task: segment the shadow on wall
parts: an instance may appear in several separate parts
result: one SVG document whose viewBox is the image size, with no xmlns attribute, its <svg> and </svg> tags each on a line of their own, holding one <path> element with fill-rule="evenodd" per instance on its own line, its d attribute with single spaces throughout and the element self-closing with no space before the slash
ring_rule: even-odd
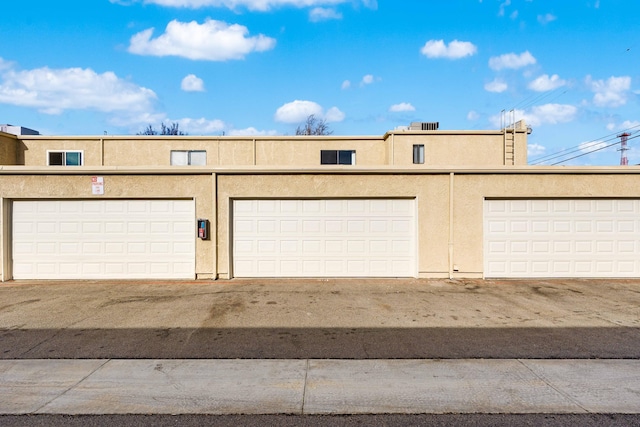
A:
<svg viewBox="0 0 640 427">
<path fill-rule="evenodd" d="M 25 165 L 25 152 L 27 149 L 26 145 L 21 141 L 12 136 L 0 135 L 0 165 Z"/>
</svg>

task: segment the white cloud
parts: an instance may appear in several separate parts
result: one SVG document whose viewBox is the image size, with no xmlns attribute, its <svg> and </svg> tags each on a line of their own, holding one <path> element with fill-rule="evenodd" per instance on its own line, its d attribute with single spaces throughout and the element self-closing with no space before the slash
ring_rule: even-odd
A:
<svg viewBox="0 0 640 427">
<path fill-rule="evenodd" d="M 225 134 L 232 136 L 270 136 L 277 135 L 277 132 L 274 130 L 265 131 L 261 131 L 253 127 L 242 129 L 234 129 L 230 130 Z"/>
<path fill-rule="evenodd" d="M 539 156 L 545 153 L 546 149 L 545 147 L 539 144 L 533 143 L 527 145 L 527 155 L 530 156 Z"/>
<path fill-rule="evenodd" d="M 511 0 L 506 0 L 502 3 L 501 3 L 498 14 L 500 16 L 504 16 L 506 7 L 510 6 L 511 4 Z"/>
<path fill-rule="evenodd" d="M 234 24 L 230 25 L 224 22 L 208 19 L 202 25 L 194 21 L 185 23 L 174 20 L 167 25 L 165 33 L 154 39 L 151 38 L 155 29 L 151 28 L 138 33 L 131 37 L 128 51 L 135 54 L 158 56 L 177 56 L 195 60 L 225 61 L 235 59 L 242 59 L 251 52 L 261 52 L 275 48 L 276 40 L 261 34 L 257 36 L 248 37 L 248 29 L 242 25 Z"/>
<path fill-rule="evenodd" d="M 404 102 L 402 103 L 392 105 L 389 109 L 390 112 L 404 112 L 415 111 L 415 107 L 412 104 Z"/>
<path fill-rule="evenodd" d="M 591 76 L 587 76 L 586 83 L 595 94 L 593 99 L 594 105 L 601 107 L 618 107 L 626 104 L 628 93 L 631 87 L 631 77 L 627 76 L 617 77 L 612 76 L 607 80 L 593 80 Z"/>
<path fill-rule="evenodd" d="M 365 7 L 375 10 L 377 10 L 378 6 L 378 4 L 377 0 L 362 0 L 362 4 L 363 3 Z"/>
<path fill-rule="evenodd" d="M 331 20 L 338 20 L 342 19 L 342 14 L 338 12 L 334 9 L 328 8 L 316 7 L 309 12 L 309 18 L 311 22 L 317 22 Z"/>
<path fill-rule="evenodd" d="M 555 21 L 557 18 L 557 17 L 549 13 L 548 13 L 544 15 L 538 15 L 537 19 L 540 24 L 545 25 L 548 23 Z"/>
<path fill-rule="evenodd" d="M 564 104 L 555 104 L 552 103 L 533 107 L 527 111 L 523 110 L 514 110 L 515 122 L 524 119 L 528 125 L 533 127 L 540 126 L 544 124 L 554 124 L 572 122 L 576 117 L 578 110 L 575 106 Z M 493 126 L 497 128 L 501 127 L 501 115 L 498 114 L 491 117 L 490 120 Z"/>
<path fill-rule="evenodd" d="M 474 55 L 477 51 L 477 47 L 470 42 L 461 41 L 455 40 L 446 45 L 443 40 L 429 40 L 421 49 L 421 53 L 429 58 L 435 58 L 458 59 L 468 56 Z"/>
<path fill-rule="evenodd" d="M 636 128 L 640 127 L 640 121 L 635 120 L 631 121 L 629 120 L 625 120 L 621 125 L 621 129 L 627 129 Z"/>
<path fill-rule="evenodd" d="M 0 83 L 0 103 L 36 108 L 41 112 L 48 114 L 60 114 L 66 110 L 91 110 L 110 113 L 125 112 L 135 114 L 151 110 L 157 96 L 152 90 L 139 86 L 120 78 L 114 72 L 97 73 L 91 69 L 74 68 L 58 69 L 52 69 L 45 67 L 31 70 L 19 71 L 10 68 L 2 74 L 2 79 Z"/>
<path fill-rule="evenodd" d="M 344 80 L 341 86 L 341 89 L 344 90 L 349 89 L 351 86 L 351 82 L 349 80 Z"/>
<path fill-rule="evenodd" d="M 472 110 L 468 112 L 467 116 L 467 120 L 474 121 L 478 120 L 480 117 L 479 113 L 473 110 Z"/>
<path fill-rule="evenodd" d="M 609 131 L 622 130 L 636 129 L 636 128 L 640 127 L 640 121 L 632 120 L 625 120 L 624 122 L 617 124 L 619 123 L 612 122 L 608 123 L 606 127 Z"/>
<path fill-rule="evenodd" d="M 193 74 L 189 74 L 182 80 L 181 85 L 181 90 L 189 92 L 204 92 L 204 81 Z"/>
<path fill-rule="evenodd" d="M 489 92 L 497 93 L 501 93 L 507 90 L 508 86 L 505 82 L 500 79 L 496 79 L 484 85 L 485 90 Z"/>
<path fill-rule="evenodd" d="M 361 81 L 360 84 L 362 86 L 373 84 L 376 80 L 380 80 L 380 78 L 376 79 L 372 74 L 368 74 L 364 76 L 363 77 Z"/>
<path fill-rule="evenodd" d="M 489 61 L 489 65 L 491 69 L 495 70 L 508 69 L 516 69 L 535 64 L 536 60 L 528 50 L 518 55 L 514 53 L 505 54 L 495 57 L 491 57 Z"/>
<path fill-rule="evenodd" d="M 562 79 L 556 74 L 551 76 L 544 74 L 529 83 L 528 88 L 535 91 L 542 92 L 550 91 L 566 85 L 566 81 Z"/>
<path fill-rule="evenodd" d="M 225 123 L 221 120 L 216 119 L 212 120 L 201 118 L 196 119 L 190 118 L 183 118 L 178 120 L 169 121 L 170 123 L 177 122 L 179 125 L 180 129 L 190 134 L 197 134 L 206 135 L 221 133 L 226 127 Z"/>
<path fill-rule="evenodd" d="M 277 109 L 275 116 L 275 120 L 279 122 L 290 123 L 298 123 L 303 121 L 310 115 L 320 116 L 323 111 L 322 107 L 318 104 L 312 101 L 296 100 L 295 101 L 285 104 Z"/>
<path fill-rule="evenodd" d="M 326 120 L 328 122 L 339 122 L 345 119 L 345 114 L 336 107 L 331 107 L 326 113 L 321 105 L 312 101 L 302 100 L 296 100 L 283 105 L 278 108 L 274 117 L 276 121 L 286 123 L 299 123 L 304 122 L 309 115 L 314 115 L 318 118 Z"/>
<path fill-rule="evenodd" d="M 267 11 L 274 8 L 287 6 L 300 8 L 307 7 L 311 7 L 330 6 L 354 2 L 351 0 L 132 0 L 128 1 L 118 0 L 110 0 L 111 2 L 126 5 L 135 2 L 143 2 L 149 4 L 155 4 L 167 7 L 186 8 L 190 8 L 194 9 L 208 7 L 224 7 L 233 10 L 244 8 L 254 11 Z M 360 0 L 365 7 L 373 9 L 377 8 L 377 0 Z"/>
<path fill-rule="evenodd" d="M 340 110 L 336 107 L 331 107 L 324 115 L 324 119 L 328 122 L 340 122 L 344 120 L 345 116 L 345 114 Z"/>
<path fill-rule="evenodd" d="M 130 128 L 131 132 L 138 132 L 142 130 L 141 128 L 151 124 L 156 126 L 163 122 L 167 123 L 169 122 L 166 117 L 167 114 L 148 111 L 132 112 L 128 111 L 123 114 L 116 114 L 108 119 L 109 123 L 117 127 L 126 127 Z"/>
<path fill-rule="evenodd" d="M 552 103 L 533 107 L 525 116 L 527 123 L 533 126 L 538 126 L 542 124 L 554 124 L 572 122 L 575 118 L 578 111 L 576 107 L 572 105 Z"/>
<path fill-rule="evenodd" d="M 7 61 L 0 57 L 0 71 L 13 68 L 15 65 L 13 62 Z"/>
<path fill-rule="evenodd" d="M 588 142 L 584 142 L 580 144 L 578 146 L 580 150 L 584 153 L 589 153 L 594 151 L 598 151 L 603 149 L 608 145 L 606 142 L 598 141 L 590 141 Z"/>
</svg>

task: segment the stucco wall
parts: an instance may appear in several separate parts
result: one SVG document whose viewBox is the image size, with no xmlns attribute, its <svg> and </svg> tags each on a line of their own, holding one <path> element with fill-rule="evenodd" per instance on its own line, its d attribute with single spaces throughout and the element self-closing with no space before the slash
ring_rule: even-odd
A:
<svg viewBox="0 0 640 427">
<path fill-rule="evenodd" d="M 201 137 L 179 136 L 141 136 L 67 137 L 21 136 L 16 163 L 28 166 L 47 166 L 47 150 L 79 150 L 83 152 L 85 166 L 110 166 L 131 167 L 148 166 L 163 167 L 170 166 L 170 154 L 172 150 L 203 150 L 207 152 L 207 166 L 266 166 L 297 167 L 320 166 L 320 150 L 356 150 L 356 166 L 377 166 L 390 165 L 422 168 L 434 166 L 504 166 L 504 135 L 498 131 L 451 131 L 435 132 L 391 133 L 383 137 L 365 136 L 344 137 L 326 136 L 280 137 Z M 526 164 L 526 132 L 517 132 L 516 164 Z M 425 144 L 425 164 L 413 165 L 412 144 Z"/>
<path fill-rule="evenodd" d="M 320 166 L 320 150 L 356 150 L 356 165 L 378 166 L 387 164 L 386 143 L 380 138 L 337 138 L 327 139 L 320 137 L 308 137 L 292 140 L 256 140 L 256 164 L 260 166 L 276 165 L 297 166 Z"/>
<path fill-rule="evenodd" d="M 231 260 L 230 224 L 231 220 L 232 200 L 238 198 L 351 198 L 416 198 L 418 209 L 418 267 L 420 275 L 446 275 L 448 271 L 448 203 L 448 175 L 423 176 L 417 175 L 364 175 L 358 174 L 296 175 L 218 175 L 218 211 L 217 224 L 218 246 L 218 272 L 221 277 L 229 277 Z"/>
<path fill-rule="evenodd" d="M 231 262 L 230 223 L 231 201 L 235 198 L 344 198 L 348 197 L 369 198 L 416 198 L 418 209 L 418 273 L 420 277 L 448 277 L 450 267 L 458 267 L 455 277 L 483 277 L 483 207 L 485 198 L 610 198 L 621 197 L 640 198 L 640 174 L 539 174 L 529 170 L 511 174 L 485 172 L 448 174 L 444 173 L 406 174 L 284 175 L 218 175 L 218 200 L 217 233 L 219 242 L 218 273 L 223 277 L 228 277 Z M 453 197 L 452 211 L 449 204 L 451 193 Z M 453 256 L 449 266 L 449 248 Z M 453 236 L 450 243 L 450 230 Z M 450 223 L 450 211 L 453 219 Z"/>
<path fill-rule="evenodd" d="M 505 138 L 509 143 L 512 138 L 512 133 L 507 136 L 501 132 L 482 131 L 477 133 L 467 131 L 455 133 L 451 132 L 433 131 L 435 132 L 411 133 L 393 133 L 388 138 L 393 153 L 390 164 L 400 166 L 409 166 L 420 168 L 435 166 L 448 166 L 452 167 L 469 166 L 496 166 L 505 165 Z M 515 135 L 515 161 L 507 162 L 506 165 L 526 165 L 527 161 L 526 140 L 526 131 L 517 131 Z M 425 164 L 413 165 L 413 144 L 423 144 L 425 148 Z M 509 160 L 513 157 L 508 155 Z"/>
<path fill-rule="evenodd" d="M 23 160 L 21 163 L 26 166 L 47 166 L 47 151 L 57 151 L 70 150 L 83 152 L 83 165 L 97 166 L 101 165 L 101 143 L 99 139 L 78 139 L 74 138 L 64 139 L 57 138 L 53 139 L 45 138 L 31 139 L 27 137 L 21 139 L 22 144 L 21 153 L 19 153 Z"/>
<path fill-rule="evenodd" d="M 460 269 L 460 276 L 473 277 L 482 275 L 483 267 L 483 199 L 501 198 L 640 198 L 640 174 L 539 174 L 529 173 L 507 174 L 489 174 L 455 175 L 454 182 L 454 262 Z"/>
<path fill-rule="evenodd" d="M 213 219 L 215 210 L 213 203 L 212 178 L 210 174 L 198 175 L 118 175 L 100 174 L 104 179 L 105 194 L 101 196 L 92 195 L 91 175 L 63 175 L 2 175 L 0 181 L 0 194 L 7 208 L 12 200 L 29 199 L 97 199 L 168 198 L 195 199 L 196 217 Z M 198 239 L 196 243 L 196 271 L 198 278 L 211 278 L 214 270 L 215 248 L 214 240 L 205 241 Z M 3 241 L 8 242 L 8 218 L 3 225 Z"/>
<path fill-rule="evenodd" d="M 21 199 L 166 198 L 193 198 L 196 202 L 196 216 L 210 219 L 212 239 L 208 241 L 197 240 L 196 271 L 199 278 L 217 277 L 226 278 L 231 274 L 231 232 L 232 200 L 242 198 L 415 198 L 417 206 L 418 273 L 420 277 L 448 277 L 451 265 L 458 267 L 454 277 L 481 277 L 483 273 L 483 205 L 485 199 L 498 198 L 640 198 L 640 167 L 584 168 L 548 168 L 524 167 L 515 169 L 455 170 L 368 170 L 329 168 L 299 169 L 282 172 L 248 169 L 203 169 L 188 173 L 175 173 L 168 169 L 152 173 L 144 169 L 116 172 L 98 169 L 72 173 L 62 167 L 49 174 L 48 168 L 40 168 L 28 173 L 22 168 L 5 167 L 0 174 L 0 197 L 3 201 L 3 246 L 9 245 L 10 201 Z M 95 196 L 91 194 L 91 175 L 104 176 L 105 196 Z M 10 261 L 5 250 L 3 256 L 5 267 Z"/>
</svg>

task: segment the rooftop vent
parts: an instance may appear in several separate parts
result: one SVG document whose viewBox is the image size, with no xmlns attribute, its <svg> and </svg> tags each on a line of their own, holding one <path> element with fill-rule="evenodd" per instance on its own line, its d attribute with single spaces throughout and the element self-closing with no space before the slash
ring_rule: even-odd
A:
<svg viewBox="0 0 640 427">
<path fill-rule="evenodd" d="M 3 132 L 16 135 L 40 135 L 39 132 L 31 129 L 19 126 L 15 126 L 8 124 L 0 124 L 0 132 Z"/>
<path fill-rule="evenodd" d="M 439 122 L 412 122 L 410 126 L 409 125 L 409 130 L 420 130 L 425 131 L 438 130 L 439 128 Z"/>
</svg>

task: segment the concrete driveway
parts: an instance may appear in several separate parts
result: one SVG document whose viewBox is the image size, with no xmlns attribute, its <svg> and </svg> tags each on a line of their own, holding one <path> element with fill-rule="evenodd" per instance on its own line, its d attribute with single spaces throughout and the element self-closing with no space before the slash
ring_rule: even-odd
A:
<svg viewBox="0 0 640 427">
<path fill-rule="evenodd" d="M 336 280 L 234 280 L 227 281 L 163 282 L 135 281 L 19 281 L 0 284 L 0 359 L 74 358 L 201 358 L 310 359 L 539 358 L 613 358 L 636 359 L 640 357 L 640 280 L 430 280 L 416 279 Z"/>
</svg>

